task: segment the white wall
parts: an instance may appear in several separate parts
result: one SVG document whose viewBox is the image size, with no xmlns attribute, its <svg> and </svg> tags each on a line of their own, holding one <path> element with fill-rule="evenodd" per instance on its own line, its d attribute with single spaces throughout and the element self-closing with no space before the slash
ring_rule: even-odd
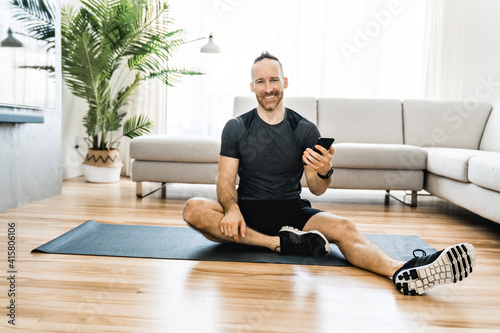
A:
<svg viewBox="0 0 500 333">
<path fill-rule="evenodd" d="M 75 97 L 70 91 L 64 83 L 62 89 L 62 173 L 63 179 L 69 179 L 83 175 L 83 157 L 79 154 L 86 155 L 87 147 L 83 140 L 85 136 L 85 131 L 82 123 L 82 119 L 87 109 L 87 104 L 83 99 Z M 80 0 L 62 0 L 62 5 L 71 5 L 75 7 L 80 7 Z M 74 148 L 77 143 L 81 148 L 79 149 L 80 153 Z"/>
<path fill-rule="evenodd" d="M 500 102 L 500 7 L 500 1 L 496 0 L 478 0 L 476 1 L 465 1 L 464 10 L 463 80 L 463 99 L 471 101 L 477 100 L 489 102 L 495 104 Z"/>
<path fill-rule="evenodd" d="M 64 84 L 62 91 L 62 173 L 63 179 L 68 179 L 78 177 L 83 175 L 83 157 L 87 151 L 87 146 L 84 142 L 85 132 L 82 122 L 82 118 L 87 110 L 87 104 L 83 99 L 75 97 Z M 77 150 L 75 147 L 77 143 L 81 147 Z"/>
</svg>

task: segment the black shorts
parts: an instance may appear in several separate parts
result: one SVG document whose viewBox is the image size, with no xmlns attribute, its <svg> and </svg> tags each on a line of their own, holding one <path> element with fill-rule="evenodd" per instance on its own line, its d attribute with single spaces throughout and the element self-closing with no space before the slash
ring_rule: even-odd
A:
<svg viewBox="0 0 500 333">
<path fill-rule="evenodd" d="M 290 226 L 302 230 L 305 225 L 312 216 L 323 211 L 312 208 L 310 202 L 305 199 L 296 199 L 294 200 L 239 200 L 238 204 L 241 212 L 245 220 L 246 225 L 252 229 L 267 235 L 276 236 L 283 226 Z"/>
</svg>

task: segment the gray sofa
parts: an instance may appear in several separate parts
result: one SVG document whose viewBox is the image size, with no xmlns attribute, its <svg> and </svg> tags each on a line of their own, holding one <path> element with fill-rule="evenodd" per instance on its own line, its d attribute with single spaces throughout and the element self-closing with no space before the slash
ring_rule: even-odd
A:
<svg viewBox="0 0 500 333">
<path fill-rule="evenodd" d="M 417 206 L 417 192 L 424 189 L 433 195 L 443 198 L 500 224 L 500 103 L 494 108 L 488 103 L 467 103 L 455 101 L 392 100 L 296 97 L 285 99 L 285 105 L 301 114 L 318 125 L 322 136 L 335 138 L 335 153 L 332 163 L 335 170 L 331 188 L 354 189 L 396 190 L 411 192 L 410 206 Z M 134 139 L 130 145 L 130 154 L 134 160 L 132 166 L 132 180 L 137 183 L 137 197 L 145 197 L 141 182 L 215 184 L 217 175 L 217 166 L 220 143 L 219 138 L 195 138 L 160 136 L 151 135 Z M 255 97 L 235 97 L 233 116 L 237 116 L 256 107 Z"/>
</svg>

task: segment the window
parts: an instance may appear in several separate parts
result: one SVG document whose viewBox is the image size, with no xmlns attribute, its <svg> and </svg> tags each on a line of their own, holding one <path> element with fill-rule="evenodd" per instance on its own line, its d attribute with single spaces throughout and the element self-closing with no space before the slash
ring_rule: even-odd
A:
<svg viewBox="0 0 500 333">
<path fill-rule="evenodd" d="M 12 37 L 21 42 L 23 47 L 0 47 L 0 73 L 2 73 L 2 80 L 0 80 L 0 104 L 20 105 L 27 106 L 47 108 L 54 108 L 55 98 L 55 80 L 54 75 L 51 76 L 48 71 L 30 68 L 23 68 L 23 66 L 55 66 L 55 53 L 54 49 L 48 51 L 44 50 L 43 45 L 31 38 L 26 36 L 26 32 L 22 23 L 11 17 L 11 12 L 10 1 L 0 1 L 0 40 L 3 41 L 7 38 L 9 28 L 13 31 Z"/>
<path fill-rule="evenodd" d="M 219 135 L 226 121 L 231 117 L 234 96 L 250 95 L 250 68 L 254 58 L 266 50 L 280 58 L 289 81 L 289 87 L 285 92 L 285 96 L 300 96 L 354 98 L 422 98 L 423 46 L 424 42 L 426 1 L 366 0 L 215 0 L 211 1 L 171 0 L 171 10 L 176 26 L 186 30 L 186 40 L 193 40 L 214 33 L 214 41 L 223 49 L 221 54 L 200 54 L 199 50 L 206 40 L 185 44 L 174 56 L 173 65 L 200 68 L 208 74 L 200 77 L 185 77 L 173 88 L 168 88 L 167 129 L 169 134 Z"/>
</svg>

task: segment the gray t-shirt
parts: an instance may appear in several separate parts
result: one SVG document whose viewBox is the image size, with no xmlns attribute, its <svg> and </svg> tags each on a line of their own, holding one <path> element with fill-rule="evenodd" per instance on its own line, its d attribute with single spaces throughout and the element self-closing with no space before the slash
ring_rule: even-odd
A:
<svg viewBox="0 0 500 333">
<path fill-rule="evenodd" d="M 229 120 L 223 129 L 220 155 L 239 159 L 239 167 L 238 174 L 240 178 L 238 193 L 239 199 L 252 200 L 288 200 L 300 198 L 301 186 L 300 181 L 304 170 L 302 156 L 305 149 L 313 147 L 320 134 L 317 126 L 291 109 L 286 108 L 284 120 L 276 125 L 267 124 L 258 115 L 256 108 L 234 119 Z"/>
</svg>

